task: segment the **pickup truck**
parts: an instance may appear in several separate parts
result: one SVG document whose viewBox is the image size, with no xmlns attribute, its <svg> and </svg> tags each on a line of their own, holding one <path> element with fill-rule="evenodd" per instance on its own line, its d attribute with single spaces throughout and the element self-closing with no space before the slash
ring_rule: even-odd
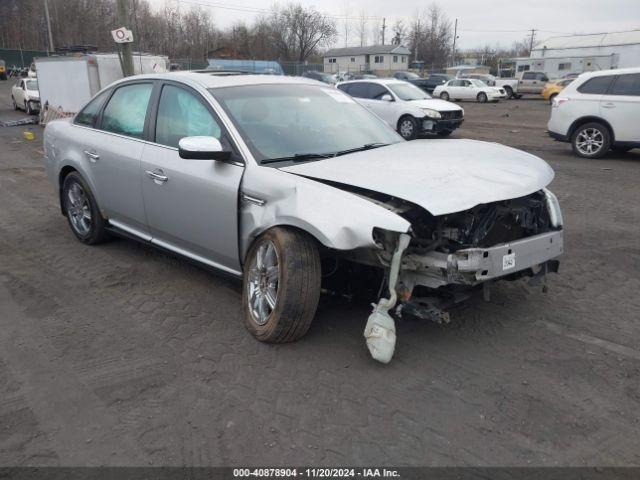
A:
<svg viewBox="0 0 640 480">
<path fill-rule="evenodd" d="M 518 89 L 520 93 L 535 94 L 540 95 L 549 81 L 549 77 L 545 72 L 529 71 L 522 72 L 522 74 L 518 82 Z"/>
<path fill-rule="evenodd" d="M 507 98 L 521 98 L 521 94 L 518 87 L 519 83 L 517 79 L 503 78 L 498 78 L 489 74 L 462 74 L 459 78 L 464 78 L 480 80 L 487 84 L 489 86 L 503 88 L 507 94 Z"/>
</svg>

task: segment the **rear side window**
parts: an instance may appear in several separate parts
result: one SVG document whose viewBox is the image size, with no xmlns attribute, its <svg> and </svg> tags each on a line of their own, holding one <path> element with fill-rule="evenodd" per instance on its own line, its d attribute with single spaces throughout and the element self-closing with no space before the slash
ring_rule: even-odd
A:
<svg viewBox="0 0 640 480">
<path fill-rule="evenodd" d="M 351 84 L 344 84 L 342 85 L 338 85 L 337 88 L 346 93 L 349 93 L 350 88 Z"/>
<path fill-rule="evenodd" d="M 531 80 L 535 79 L 536 75 L 535 72 L 524 72 L 522 76 L 522 80 Z"/>
<path fill-rule="evenodd" d="M 351 96 L 359 98 L 368 98 L 368 91 L 367 84 L 362 82 L 358 83 L 351 83 L 348 92 Z"/>
<path fill-rule="evenodd" d="M 112 96 L 104 110 L 100 129 L 136 138 L 142 138 L 144 131 L 144 127 L 147 110 L 153 86 L 151 83 L 129 85 L 118 88 Z"/>
<path fill-rule="evenodd" d="M 111 91 L 105 91 L 100 94 L 87 104 L 78 114 L 75 119 L 75 124 L 93 127 L 95 124 L 98 115 L 102 107 L 109 95 Z"/>
<path fill-rule="evenodd" d="M 611 83 L 614 77 L 612 76 L 601 76 L 590 79 L 586 82 L 577 89 L 578 92 L 586 94 L 605 94 L 608 90 Z"/>
<path fill-rule="evenodd" d="M 609 94 L 614 95 L 640 96 L 640 74 L 627 74 L 617 76 Z"/>
</svg>

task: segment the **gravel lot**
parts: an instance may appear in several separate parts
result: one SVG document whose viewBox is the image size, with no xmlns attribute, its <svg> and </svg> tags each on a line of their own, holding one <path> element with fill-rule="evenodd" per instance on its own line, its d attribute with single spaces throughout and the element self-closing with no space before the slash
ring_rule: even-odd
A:
<svg viewBox="0 0 640 480">
<path fill-rule="evenodd" d="M 523 281 L 495 286 L 490 303 L 475 299 L 454 314 L 451 324 L 444 326 L 414 321 L 399 321 L 397 355 L 388 367 L 370 360 L 361 334 L 370 308 L 325 298 L 309 335 L 295 344 L 276 346 L 257 343 L 240 323 L 240 284 L 151 248 L 121 239 L 94 248 L 77 243 L 60 212 L 54 192 L 46 180 L 41 158 L 42 128 L 33 126 L 36 141 L 23 140 L 24 127 L 0 129 L 0 465 L 636 465 L 640 460 L 640 150 L 595 161 L 574 158 L 568 145 L 553 142 L 544 134 L 550 107 L 536 98 L 482 105 L 463 103 L 468 120 L 454 136 L 505 143 L 545 158 L 557 172 L 552 187 L 562 203 L 566 227 L 566 250 L 559 275 L 551 276 L 547 295 Z M 0 121 L 23 117 L 10 109 L 10 82 L 0 82 Z"/>
</svg>

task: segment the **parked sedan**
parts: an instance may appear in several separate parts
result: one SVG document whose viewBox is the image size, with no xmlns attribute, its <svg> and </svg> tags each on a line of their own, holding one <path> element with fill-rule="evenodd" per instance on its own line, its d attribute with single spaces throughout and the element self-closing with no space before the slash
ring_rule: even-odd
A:
<svg viewBox="0 0 640 480">
<path fill-rule="evenodd" d="M 309 70 L 311 71 L 305 71 L 302 75 L 302 77 L 317 80 L 326 84 L 335 85 L 337 80 L 335 76 L 324 72 L 315 71 Z"/>
<path fill-rule="evenodd" d="M 426 78 L 421 77 L 415 73 L 406 71 L 399 71 L 394 73 L 394 78 L 399 80 L 403 80 L 410 83 L 423 90 L 427 92 L 432 91 L 436 87 L 433 85 L 433 81 Z"/>
<path fill-rule="evenodd" d="M 463 123 L 464 110 L 457 105 L 438 99 L 434 99 L 421 89 L 405 81 L 390 79 L 375 79 L 366 81 L 351 81 L 338 84 L 337 88 L 351 95 L 360 103 L 368 108 L 394 128 L 404 139 L 411 140 L 416 138 L 418 134 L 434 133 L 440 136 L 448 136 Z"/>
<path fill-rule="evenodd" d="M 132 77 L 113 83 L 95 97 L 73 118 L 49 122 L 44 133 L 45 166 L 73 234 L 84 244 L 98 244 L 113 233 L 155 245 L 242 279 L 242 315 L 245 326 L 259 341 L 288 342 L 300 338 L 309 330 L 322 289 L 378 300 L 364 330 L 372 357 L 388 363 L 395 343 L 395 327 L 389 311 L 431 318 L 445 318 L 447 305 L 464 298 L 464 292 L 489 281 L 541 275 L 556 270 L 563 243 L 562 219 L 556 197 L 545 188 L 553 179 L 553 171 L 543 160 L 512 148 L 470 140 L 406 141 L 346 93 L 315 81 L 292 77 L 252 75 L 220 76 L 211 73 L 175 72 Z"/>
<path fill-rule="evenodd" d="M 489 101 L 496 102 L 503 98 L 507 97 L 505 90 L 503 88 L 491 87 L 479 80 L 471 79 L 455 79 L 447 82 L 443 85 L 439 86 L 434 89 L 433 95 L 439 97 L 444 100 L 473 100 L 482 103 Z"/>
<path fill-rule="evenodd" d="M 40 109 L 40 99 L 38 86 L 38 82 L 36 79 L 24 78 L 18 81 L 12 88 L 11 94 L 13 106 L 15 110 L 22 109 L 29 115 L 37 113 Z"/>
</svg>

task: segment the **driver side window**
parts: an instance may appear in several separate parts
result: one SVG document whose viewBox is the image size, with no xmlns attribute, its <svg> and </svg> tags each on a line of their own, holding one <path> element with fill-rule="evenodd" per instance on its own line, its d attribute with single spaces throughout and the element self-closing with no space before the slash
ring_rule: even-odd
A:
<svg viewBox="0 0 640 480">
<path fill-rule="evenodd" d="M 159 103 L 156 123 L 155 138 L 156 143 L 177 148 L 180 139 L 192 136 L 211 136 L 221 140 L 221 128 L 203 102 L 192 93 L 184 89 L 171 85 L 165 85 L 162 90 Z"/>
</svg>

